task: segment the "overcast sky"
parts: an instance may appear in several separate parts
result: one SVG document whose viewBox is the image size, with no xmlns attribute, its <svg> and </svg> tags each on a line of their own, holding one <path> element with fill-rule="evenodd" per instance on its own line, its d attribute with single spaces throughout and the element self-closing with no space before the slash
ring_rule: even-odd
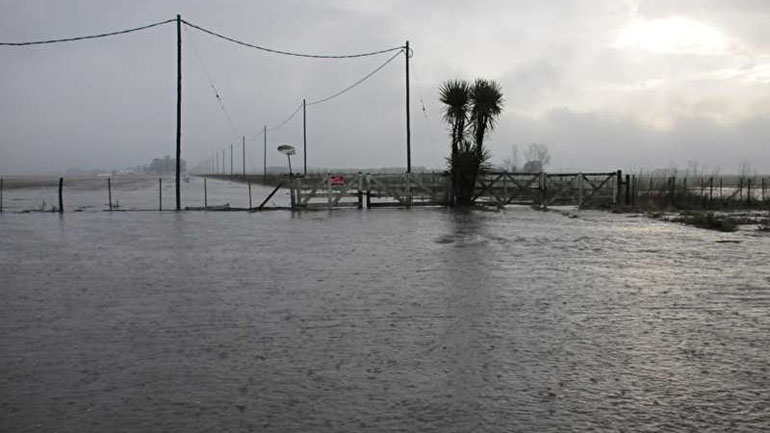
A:
<svg viewBox="0 0 770 433">
<path fill-rule="evenodd" d="M 11 42 L 83 35 L 139 26 L 181 15 L 185 20 L 245 41 L 278 49 L 323 54 L 355 53 L 412 44 L 412 165 L 442 169 L 449 144 L 436 89 L 445 79 L 486 77 L 501 82 L 506 108 L 488 142 L 497 162 L 533 142 L 547 144 L 553 157 L 550 170 L 599 170 L 679 167 L 736 172 L 742 160 L 758 172 L 770 172 L 770 31 L 770 0 L 625 0 L 411 1 L 407 0 L 245 1 L 208 1 L 0 0 L 0 41 Z M 0 173 L 62 170 L 73 167 L 114 169 L 141 164 L 174 151 L 176 95 L 176 30 L 173 24 L 113 38 L 25 48 L 0 47 Z M 286 57 L 237 46 L 188 28 L 183 33 L 183 156 L 192 166 L 247 135 L 248 171 L 262 170 L 261 128 L 281 123 L 305 99 L 317 101 L 351 84 L 387 60 L 390 54 L 351 60 L 321 60 Z M 329 102 L 308 107 L 308 161 L 312 167 L 402 167 L 406 165 L 404 57 L 400 56 L 356 89 Z M 302 113 L 268 136 L 268 165 L 284 163 L 274 148 L 284 143 L 302 146 Z M 230 121 L 218 104 L 210 84 L 216 85 Z M 236 148 L 236 168 L 240 167 L 240 143 Z"/>
</svg>

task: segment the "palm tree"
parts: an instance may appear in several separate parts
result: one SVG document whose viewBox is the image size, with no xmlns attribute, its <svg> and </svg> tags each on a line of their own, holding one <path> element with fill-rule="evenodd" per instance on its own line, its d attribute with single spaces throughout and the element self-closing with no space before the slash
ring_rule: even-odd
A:
<svg viewBox="0 0 770 433">
<path fill-rule="evenodd" d="M 450 161 L 456 158 L 465 135 L 466 129 L 466 124 L 469 116 L 468 112 L 470 107 L 471 89 L 469 83 L 463 80 L 451 80 L 442 84 L 439 89 L 440 97 L 440 101 L 445 104 L 444 113 L 444 119 L 451 127 L 451 156 Z"/>
<path fill-rule="evenodd" d="M 444 83 L 439 89 L 441 102 L 445 104 L 444 119 L 451 127 L 451 155 L 449 159 L 452 187 L 452 200 L 462 205 L 471 205 L 477 176 L 485 170 L 490 156 L 483 143 L 486 133 L 494 128 L 497 118 L 502 111 L 503 97 L 500 85 L 494 81 L 478 79 L 471 85 L 465 80 L 451 80 Z"/>
<path fill-rule="evenodd" d="M 483 144 L 483 142 L 486 132 L 493 130 L 498 116 L 501 114 L 503 106 L 503 98 L 501 87 L 497 82 L 483 79 L 477 79 L 471 89 L 471 103 L 470 126 L 474 141 L 475 150 L 479 158 L 486 153 Z"/>
</svg>

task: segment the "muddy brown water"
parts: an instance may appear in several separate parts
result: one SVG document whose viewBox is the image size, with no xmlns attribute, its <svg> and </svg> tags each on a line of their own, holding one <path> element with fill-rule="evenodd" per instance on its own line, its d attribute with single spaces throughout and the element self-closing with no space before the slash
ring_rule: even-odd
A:
<svg viewBox="0 0 770 433">
<path fill-rule="evenodd" d="M 747 232 L 722 234 L 658 221 L 585 211 L 577 218 L 516 208 L 499 213 L 462 213 L 439 209 L 261 213 L 145 212 L 134 213 L 0 214 L 0 430 L 11 432 L 61 431 L 193 432 L 200 431 L 317 432 L 483 432 L 642 431 L 755 432 L 770 429 L 770 238 Z"/>
</svg>

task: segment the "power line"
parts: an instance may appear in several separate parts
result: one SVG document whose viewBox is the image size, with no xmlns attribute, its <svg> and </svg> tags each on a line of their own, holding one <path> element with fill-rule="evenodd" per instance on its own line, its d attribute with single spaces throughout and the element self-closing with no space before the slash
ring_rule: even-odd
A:
<svg viewBox="0 0 770 433">
<path fill-rule="evenodd" d="M 0 46 L 23 46 L 38 45 L 59 43 L 101 38 L 125 34 L 171 23 L 176 21 L 176 18 L 163 21 L 139 27 L 123 30 L 99 34 L 75 37 L 38 41 L 16 42 L 0 42 Z"/>
<path fill-rule="evenodd" d="M 361 84 L 382 69 L 391 62 L 403 52 L 402 48 L 397 53 L 392 56 L 382 64 L 357 81 L 341 90 L 327 97 L 314 101 L 306 103 L 306 107 L 323 103 L 335 98 L 351 90 Z M 266 131 L 271 132 L 279 129 L 286 125 L 302 108 L 302 104 L 300 104 L 286 119 L 276 126 L 268 127 Z M 248 138 L 248 140 L 252 140 L 261 136 L 263 133 L 262 131 Z"/>
<path fill-rule="evenodd" d="M 221 110 L 224 114 L 231 128 L 236 135 L 241 135 L 235 125 L 225 106 L 218 89 L 213 82 L 212 78 L 204 64 L 196 45 L 193 40 L 192 36 L 185 28 L 185 32 L 196 56 L 198 63 L 203 71 L 216 98 L 219 106 Z"/>
<path fill-rule="evenodd" d="M 307 106 L 317 105 L 328 101 L 342 95 L 352 89 L 359 85 L 378 72 L 403 52 L 403 48 L 401 50 L 388 59 L 388 60 L 366 75 L 354 83 L 347 87 L 329 96 L 312 102 L 306 103 Z"/>
<path fill-rule="evenodd" d="M 227 41 L 243 46 L 272 53 L 298 57 L 325 59 L 333 59 L 356 58 L 377 55 L 403 49 L 401 46 L 387 49 L 369 52 L 343 55 L 321 55 L 301 53 L 292 52 L 268 48 L 244 42 L 201 27 L 182 19 L 183 23 L 200 31 Z"/>
<path fill-rule="evenodd" d="M 276 126 L 272 127 L 268 127 L 267 129 L 268 133 L 281 128 L 285 125 L 301 110 L 302 106 L 302 104 L 300 104 L 283 122 Z"/>
</svg>

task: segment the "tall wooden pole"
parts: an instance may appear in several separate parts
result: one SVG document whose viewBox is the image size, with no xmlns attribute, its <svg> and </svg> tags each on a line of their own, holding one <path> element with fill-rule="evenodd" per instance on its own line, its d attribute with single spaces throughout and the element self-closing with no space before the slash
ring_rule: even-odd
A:
<svg viewBox="0 0 770 433">
<path fill-rule="evenodd" d="M 63 213 L 64 208 L 63 199 L 63 177 L 60 177 L 59 182 L 58 189 L 59 209 L 59 213 Z"/>
<path fill-rule="evenodd" d="M 176 141 L 176 210 L 181 210 L 180 176 L 181 174 L 181 109 L 182 87 L 182 38 L 181 17 L 178 13 L 176 17 L 177 29 L 177 118 Z"/>
<path fill-rule="evenodd" d="M 410 100 L 409 65 L 410 50 L 409 46 L 409 42 L 407 39 L 405 47 L 406 71 L 406 132 L 407 154 L 407 173 L 411 173 L 411 142 L 410 119 Z"/>
<path fill-rule="evenodd" d="M 307 147 L 306 124 L 306 101 L 303 97 L 302 107 L 303 105 L 303 147 L 304 169 L 304 175 L 307 176 Z"/>
<path fill-rule="evenodd" d="M 263 137 L 264 141 L 263 150 L 263 181 L 266 181 L 267 177 L 266 166 L 267 144 L 267 137 L 266 132 L 267 134 L 266 124 L 263 128 Z"/>
<path fill-rule="evenodd" d="M 245 136 L 243 136 L 242 139 L 242 159 L 243 165 L 242 163 L 243 173 L 244 177 L 246 174 L 246 147 Z"/>
</svg>

